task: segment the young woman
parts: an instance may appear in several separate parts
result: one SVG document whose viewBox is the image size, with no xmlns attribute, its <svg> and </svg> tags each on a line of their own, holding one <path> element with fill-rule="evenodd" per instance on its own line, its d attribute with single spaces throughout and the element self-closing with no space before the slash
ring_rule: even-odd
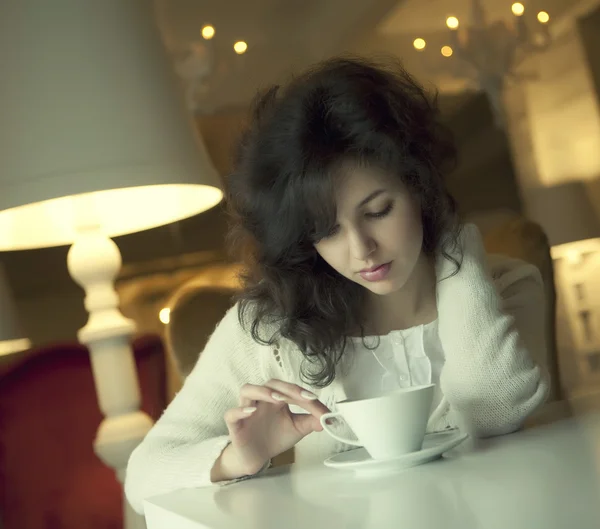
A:
<svg viewBox="0 0 600 529">
<path fill-rule="evenodd" d="M 428 431 L 460 427 L 479 437 L 513 432 L 545 399 L 549 385 L 543 369 L 533 360 L 545 357 L 543 290 L 539 272 L 528 264 L 501 258 L 491 261 L 486 257 L 477 228 L 459 223 L 454 202 L 445 187 L 444 176 L 454 152 L 440 125 L 436 107 L 421 88 L 400 66 L 384 66 L 356 59 L 336 59 L 325 62 L 292 81 L 287 88 L 273 87 L 259 98 L 251 125 L 242 140 L 236 167 L 228 182 L 228 204 L 233 212 L 232 238 L 246 266 L 245 287 L 237 304 L 219 324 L 182 389 L 130 459 L 125 489 L 132 506 L 142 513 L 144 498 L 179 488 L 197 487 L 254 475 L 267 467 L 271 458 L 295 446 L 296 464 L 317 460 L 347 448 L 323 433 L 318 419 L 342 399 L 372 396 L 397 388 L 434 382 L 437 389 Z"/>
</svg>

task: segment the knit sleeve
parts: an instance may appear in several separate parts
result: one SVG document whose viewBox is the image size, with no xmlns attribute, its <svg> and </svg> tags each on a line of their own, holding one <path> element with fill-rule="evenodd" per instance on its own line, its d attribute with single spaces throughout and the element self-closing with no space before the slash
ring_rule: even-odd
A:
<svg viewBox="0 0 600 529">
<path fill-rule="evenodd" d="M 238 406 L 240 387 L 246 383 L 260 384 L 264 383 L 257 345 L 238 322 L 237 305 L 227 313 L 209 340 L 196 365 L 186 380 L 182 388 L 139 446 L 132 453 L 127 467 L 125 483 L 125 494 L 132 507 L 139 513 L 143 513 L 143 499 L 168 492 L 178 489 L 200 487 L 210 485 L 210 473 L 215 462 L 229 442 L 223 414 L 229 409 Z"/>
<path fill-rule="evenodd" d="M 544 366 L 537 365 L 534 359 L 545 358 L 544 291 L 539 271 L 531 265 L 523 264 L 504 277 L 497 288 L 487 272 L 483 247 L 479 233 L 474 226 L 466 226 L 462 235 L 463 255 L 461 268 L 457 274 L 440 282 L 438 288 L 439 334 L 446 356 L 446 362 L 440 378 L 441 387 L 450 407 L 450 415 L 455 417 L 458 423 L 476 436 L 482 437 L 503 434 L 517 430 L 528 416 L 544 403 L 549 389 L 548 377 Z"/>
</svg>

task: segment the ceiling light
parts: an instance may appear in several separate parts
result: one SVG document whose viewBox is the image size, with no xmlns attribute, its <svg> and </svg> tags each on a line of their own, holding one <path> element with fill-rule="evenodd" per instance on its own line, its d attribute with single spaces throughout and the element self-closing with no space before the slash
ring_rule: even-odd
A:
<svg viewBox="0 0 600 529">
<path fill-rule="evenodd" d="M 419 50 L 423 50 L 426 46 L 426 42 L 424 39 L 420 38 L 416 38 L 413 42 L 413 45 L 415 49 Z"/>
<path fill-rule="evenodd" d="M 523 4 L 519 2 L 517 2 L 512 4 L 511 8 L 512 12 L 515 16 L 521 16 L 524 14 L 525 8 Z"/>
<path fill-rule="evenodd" d="M 446 19 L 446 24 L 448 28 L 454 30 L 458 29 L 459 25 L 459 23 L 458 19 L 454 16 L 451 16 Z"/>
<path fill-rule="evenodd" d="M 209 40 L 213 38 L 215 34 L 215 30 L 213 26 L 209 25 L 207 25 L 202 28 L 202 32 L 201 33 L 203 38 L 207 40 Z"/>
<path fill-rule="evenodd" d="M 441 53 L 444 57 L 448 57 L 452 56 L 453 52 L 452 48 L 451 47 L 446 45 L 441 48 Z"/>
<path fill-rule="evenodd" d="M 242 41 L 239 41 L 234 44 L 234 50 L 237 54 L 241 54 L 245 53 L 248 47 L 246 42 Z"/>
<path fill-rule="evenodd" d="M 548 13 L 544 11 L 540 11 L 537 15 L 537 18 L 540 23 L 545 24 L 549 22 L 550 18 L 550 17 Z"/>
</svg>

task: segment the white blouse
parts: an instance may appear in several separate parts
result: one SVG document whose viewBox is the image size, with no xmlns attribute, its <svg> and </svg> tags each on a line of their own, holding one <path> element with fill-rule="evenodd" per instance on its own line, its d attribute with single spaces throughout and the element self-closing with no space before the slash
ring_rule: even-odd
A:
<svg viewBox="0 0 600 529">
<path fill-rule="evenodd" d="M 362 399 L 381 395 L 395 389 L 432 383 L 436 384 L 433 401 L 432 412 L 443 399 L 439 384 L 440 376 L 445 360 L 444 352 L 439 338 L 437 320 L 430 323 L 403 330 L 393 331 L 386 335 L 361 338 L 352 338 L 348 351 L 350 359 L 342 377 L 342 381 L 348 400 Z"/>
</svg>

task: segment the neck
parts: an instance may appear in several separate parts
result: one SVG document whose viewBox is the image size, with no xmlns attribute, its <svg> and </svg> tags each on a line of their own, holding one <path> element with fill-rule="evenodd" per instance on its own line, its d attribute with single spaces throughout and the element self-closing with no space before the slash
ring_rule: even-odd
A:
<svg viewBox="0 0 600 529">
<path fill-rule="evenodd" d="M 374 334 L 383 335 L 395 330 L 400 330 L 431 322 L 437 318 L 436 297 L 436 279 L 434 261 L 422 253 L 409 279 L 400 290 L 383 296 L 371 293 L 368 298 L 369 316 L 366 327 L 367 334 Z"/>
</svg>

